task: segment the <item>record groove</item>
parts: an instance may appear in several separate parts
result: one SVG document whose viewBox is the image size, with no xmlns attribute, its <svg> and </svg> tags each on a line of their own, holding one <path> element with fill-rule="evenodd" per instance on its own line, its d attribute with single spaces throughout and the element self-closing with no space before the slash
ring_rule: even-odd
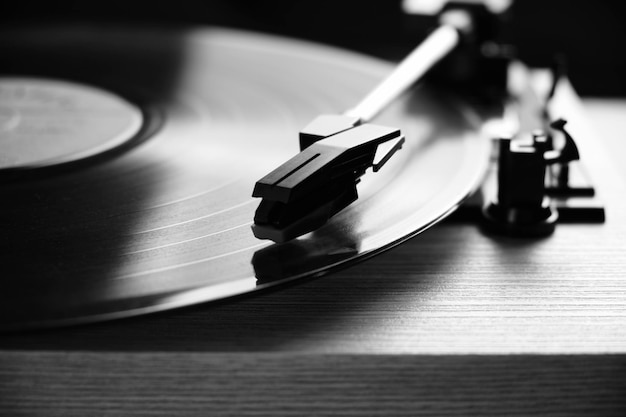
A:
<svg viewBox="0 0 626 417">
<path fill-rule="evenodd" d="M 5 272 L 0 297 L 0 327 L 9 328 L 68 324 L 134 315 L 223 298 L 297 278 L 326 273 L 341 265 L 363 259 L 427 229 L 455 208 L 479 183 L 487 165 L 489 146 L 463 108 L 441 91 L 425 85 L 392 105 L 375 123 L 401 128 L 407 139 L 405 146 L 379 173 L 366 175 L 359 187 L 360 199 L 319 230 L 282 246 L 255 239 L 250 228 L 258 200 L 250 198 L 255 181 L 298 152 L 298 130 L 321 113 L 338 113 L 352 106 L 390 70 L 392 65 L 359 55 L 299 41 L 221 29 L 166 33 L 76 28 L 60 28 L 1 34 L 0 53 L 13 57 L 7 71 L 13 75 L 68 80 L 124 94 L 123 85 L 133 85 L 133 96 L 144 94 L 136 103 L 156 107 L 163 116 L 162 126 L 147 139 L 124 152 L 79 168 L 32 179 L 15 179 L 3 185 L 6 202 L 0 210 L 3 229 L 0 245 Z M 33 62 L 48 62 L 51 55 L 59 58 L 52 64 L 37 66 Z"/>
</svg>

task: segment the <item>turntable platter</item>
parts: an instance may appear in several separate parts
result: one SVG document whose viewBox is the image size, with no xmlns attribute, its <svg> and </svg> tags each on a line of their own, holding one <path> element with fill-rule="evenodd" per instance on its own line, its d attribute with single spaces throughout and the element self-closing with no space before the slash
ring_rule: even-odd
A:
<svg viewBox="0 0 626 417">
<path fill-rule="evenodd" d="M 9 172 L 1 177 L 3 190 L 1 252 L 3 270 L 0 297 L 0 326 L 5 329 L 69 324 L 148 313 L 237 295 L 297 278 L 319 275 L 382 251 L 428 228 L 453 210 L 478 186 L 486 169 L 490 146 L 479 133 L 479 117 L 455 98 L 426 84 L 394 103 L 374 123 L 401 128 L 407 140 L 403 149 L 378 173 L 365 175 L 359 186 L 360 198 L 321 229 L 282 245 L 256 239 L 250 228 L 258 201 L 250 197 L 255 181 L 298 152 L 297 132 L 318 114 L 339 113 L 353 105 L 392 68 L 391 64 L 352 53 L 299 41 L 223 29 L 199 30 L 173 33 L 68 28 L 2 33 L 0 51 L 11 58 L 5 75 L 46 83 L 75 83 L 106 92 L 141 110 L 142 127 L 132 130 L 133 138 L 83 159 Z M 1 131 L 0 145 L 11 140 L 11 128 Z M 0 108 L 10 107 L 12 98 L 0 94 Z"/>
</svg>

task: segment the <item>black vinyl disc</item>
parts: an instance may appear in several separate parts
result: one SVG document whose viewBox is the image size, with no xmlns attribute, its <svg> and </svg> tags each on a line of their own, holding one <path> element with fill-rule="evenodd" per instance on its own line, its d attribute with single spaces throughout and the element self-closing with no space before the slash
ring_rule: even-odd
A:
<svg viewBox="0 0 626 417">
<path fill-rule="evenodd" d="M 360 198 L 320 229 L 282 245 L 256 239 L 250 229 L 258 200 L 251 197 L 254 182 L 298 152 L 298 131 L 319 114 L 338 114 L 353 106 L 393 68 L 391 64 L 368 57 L 300 41 L 223 29 L 208 29 L 166 32 L 75 27 L 1 33 L 0 53 L 5 57 L 0 78 L 0 181 L 2 191 L 0 247 L 0 327 L 6 329 L 71 324 L 140 314 L 223 298 L 297 278 L 324 274 L 339 266 L 365 258 L 421 232 L 451 212 L 479 185 L 487 167 L 490 145 L 480 134 L 480 117 L 446 92 L 424 85 L 396 102 L 373 122 L 400 128 L 407 139 L 404 147 L 377 173 L 368 172 L 358 187 Z"/>
</svg>

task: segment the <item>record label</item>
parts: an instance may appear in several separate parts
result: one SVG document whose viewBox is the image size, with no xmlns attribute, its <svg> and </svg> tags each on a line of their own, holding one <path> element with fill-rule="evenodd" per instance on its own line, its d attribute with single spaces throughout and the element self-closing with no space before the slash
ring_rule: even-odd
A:
<svg viewBox="0 0 626 417">
<path fill-rule="evenodd" d="M 102 89 L 67 81 L 36 78 L 13 78 L 1 77 L 0 83 L 0 169 L 33 168 L 55 165 L 87 158 L 120 146 L 136 135 L 142 124 L 143 115 L 140 109 L 117 95 Z"/>
</svg>

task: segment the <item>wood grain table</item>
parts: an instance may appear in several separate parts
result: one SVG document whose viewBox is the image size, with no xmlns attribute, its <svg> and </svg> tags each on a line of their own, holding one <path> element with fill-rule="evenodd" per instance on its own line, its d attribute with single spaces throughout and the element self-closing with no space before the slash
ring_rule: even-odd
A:
<svg viewBox="0 0 626 417">
<path fill-rule="evenodd" d="M 616 139 L 609 148 L 582 117 L 571 121 L 571 127 L 579 136 L 581 152 L 608 210 L 606 224 L 559 225 L 554 235 L 537 241 L 487 236 L 474 224 L 448 221 L 375 258 L 329 276 L 220 302 L 161 314 L 80 327 L 0 335 L 0 416 L 210 416 L 214 415 L 251 416 L 353 416 L 475 415 L 626 416 L 626 193 L 623 157 L 626 147 Z M 581 114 L 579 101 L 567 104 L 570 114 Z M 623 135 L 602 125 L 607 134 Z"/>
</svg>

